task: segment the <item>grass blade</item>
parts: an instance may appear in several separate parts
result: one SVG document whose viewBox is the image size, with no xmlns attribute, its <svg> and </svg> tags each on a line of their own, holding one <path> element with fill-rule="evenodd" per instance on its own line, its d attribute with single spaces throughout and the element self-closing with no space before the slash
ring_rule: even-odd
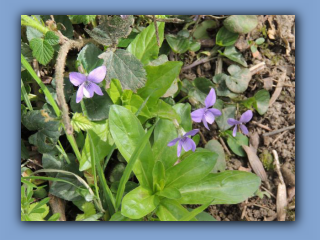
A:
<svg viewBox="0 0 320 240">
<path fill-rule="evenodd" d="M 206 208 L 212 204 L 213 200 L 193 210 L 180 219 L 178 220 L 181 221 L 189 221 L 205 210 Z"/>
</svg>

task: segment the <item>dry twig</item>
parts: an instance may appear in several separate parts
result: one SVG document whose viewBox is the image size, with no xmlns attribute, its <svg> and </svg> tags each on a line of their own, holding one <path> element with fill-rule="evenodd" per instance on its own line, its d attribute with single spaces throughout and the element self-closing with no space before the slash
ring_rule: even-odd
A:
<svg viewBox="0 0 320 240">
<path fill-rule="evenodd" d="M 285 221 L 286 216 L 287 198 L 286 186 L 280 169 L 280 164 L 277 152 L 274 150 L 272 150 L 274 157 L 275 170 L 277 173 L 279 177 L 280 183 L 279 181 L 277 192 L 277 200 L 276 204 L 277 208 L 277 217 L 278 221 Z"/>
<path fill-rule="evenodd" d="M 157 42 L 157 44 L 160 48 L 160 43 L 159 36 L 158 27 L 155 15 L 153 15 L 153 19 L 155 30 Z"/>
<path fill-rule="evenodd" d="M 267 126 L 262 124 L 255 121 L 251 121 L 251 123 L 255 124 L 255 125 L 268 131 L 272 131 L 272 129 Z"/>
<path fill-rule="evenodd" d="M 271 132 L 263 134 L 263 137 L 269 136 L 280 133 L 287 130 L 295 129 L 295 125 L 287 127 L 285 127 Z"/>
</svg>

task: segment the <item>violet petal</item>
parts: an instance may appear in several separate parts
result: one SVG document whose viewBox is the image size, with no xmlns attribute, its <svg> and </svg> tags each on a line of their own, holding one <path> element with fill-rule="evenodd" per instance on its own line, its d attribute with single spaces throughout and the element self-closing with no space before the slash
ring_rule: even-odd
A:
<svg viewBox="0 0 320 240">
<path fill-rule="evenodd" d="M 92 86 L 92 84 L 87 84 L 89 85 L 84 84 L 83 87 L 83 92 L 84 96 L 86 96 L 88 98 L 92 98 L 94 94 L 94 90 Z"/>
<path fill-rule="evenodd" d="M 105 66 L 101 66 L 97 68 L 90 72 L 87 78 L 89 82 L 99 83 L 104 80 L 104 79 L 106 75 L 106 68 Z"/>
<path fill-rule="evenodd" d="M 205 100 L 205 104 L 206 108 L 208 108 L 214 105 L 216 101 L 216 96 L 215 91 L 212 87 L 211 89 Z"/>
<path fill-rule="evenodd" d="M 181 149 L 182 145 L 181 141 L 178 142 L 177 151 L 177 156 L 180 157 L 181 153 Z"/>
<path fill-rule="evenodd" d="M 76 103 L 78 103 L 82 100 L 83 96 L 83 84 L 81 84 L 77 91 L 76 99 Z"/>
<path fill-rule="evenodd" d="M 75 86 L 78 86 L 86 81 L 86 76 L 80 73 L 76 72 L 70 72 L 69 75 L 70 82 Z"/>
<path fill-rule="evenodd" d="M 240 122 L 245 123 L 249 122 L 252 118 L 253 116 L 253 114 L 251 110 L 248 110 L 242 114 L 240 118 Z"/>
<path fill-rule="evenodd" d="M 222 115 L 221 111 L 219 109 L 211 108 L 206 110 L 209 111 L 212 113 L 213 113 L 213 114 L 215 117 L 220 116 Z"/>
<path fill-rule="evenodd" d="M 233 137 L 236 137 L 237 130 L 237 126 L 236 124 L 233 130 Z"/>
<path fill-rule="evenodd" d="M 176 142 L 180 140 L 182 138 L 179 137 L 177 138 L 176 138 L 169 142 L 169 143 L 166 145 L 170 147 L 176 144 Z"/>
<path fill-rule="evenodd" d="M 204 115 L 202 121 L 205 127 L 209 130 L 210 130 L 208 126 L 207 122 L 205 118 L 205 117 Z"/>
<path fill-rule="evenodd" d="M 214 114 L 210 111 L 207 111 L 204 116 L 205 116 L 206 121 L 210 124 L 212 124 L 214 122 L 215 118 Z"/>
<path fill-rule="evenodd" d="M 227 121 L 228 124 L 232 126 L 235 125 L 240 124 L 240 122 L 232 118 L 229 118 Z"/>
<path fill-rule="evenodd" d="M 91 86 L 94 92 L 99 95 L 102 96 L 103 94 L 101 89 L 97 84 L 93 83 L 91 83 Z"/>
<path fill-rule="evenodd" d="M 199 129 L 196 129 L 192 130 L 188 132 L 185 134 L 184 133 L 184 137 L 189 136 L 193 136 L 199 132 Z"/>
<path fill-rule="evenodd" d="M 201 108 L 201 109 L 196 110 L 191 113 L 191 117 L 194 122 L 199 122 L 197 123 L 201 122 L 206 109 L 205 108 Z"/>
<path fill-rule="evenodd" d="M 246 126 L 242 124 L 240 124 L 240 127 L 243 133 L 243 134 L 248 135 L 249 133 L 249 132 Z"/>
<path fill-rule="evenodd" d="M 186 152 L 192 149 L 193 147 L 193 140 L 189 138 L 185 138 L 185 140 L 183 141 L 181 141 L 182 146 L 185 151 Z"/>
</svg>

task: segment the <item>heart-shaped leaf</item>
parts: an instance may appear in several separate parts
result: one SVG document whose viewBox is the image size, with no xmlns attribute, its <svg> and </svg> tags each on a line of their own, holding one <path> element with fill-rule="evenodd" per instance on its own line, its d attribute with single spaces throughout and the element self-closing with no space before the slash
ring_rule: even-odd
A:
<svg viewBox="0 0 320 240">
<path fill-rule="evenodd" d="M 229 72 L 231 76 L 226 79 L 226 84 L 228 88 L 232 91 L 236 93 L 243 93 L 248 87 L 249 82 L 251 79 L 251 74 L 249 70 L 249 69 L 244 68 L 240 68 L 240 67 L 236 65 L 232 65 L 228 67 L 228 72 Z"/>
<path fill-rule="evenodd" d="M 233 137 L 232 135 L 232 131 L 230 130 L 227 131 L 228 137 L 227 141 L 228 145 L 233 152 L 237 155 L 242 157 L 246 156 L 246 154 L 243 149 L 242 147 L 243 145 L 247 146 L 249 145 L 249 141 L 247 137 L 239 132 L 237 132 L 236 137 Z"/>
<path fill-rule="evenodd" d="M 79 52 L 77 60 L 80 61 L 80 62 L 85 70 L 88 74 L 93 70 L 103 64 L 103 60 L 98 58 L 98 57 L 102 52 L 97 46 L 91 43 L 89 43 Z"/>
<path fill-rule="evenodd" d="M 212 78 L 213 82 L 217 84 L 216 91 L 216 92 L 218 96 L 222 96 L 226 97 L 233 98 L 237 97 L 238 95 L 230 91 L 227 86 L 226 83 L 227 78 L 229 78 L 229 76 L 223 73 L 219 73 L 221 74 L 217 74 Z"/>
<path fill-rule="evenodd" d="M 225 48 L 224 53 L 219 53 L 226 57 L 235 62 L 240 64 L 245 67 L 247 67 L 247 65 L 246 61 L 240 52 L 238 52 L 234 46 L 229 46 Z"/>
<path fill-rule="evenodd" d="M 263 89 L 264 90 L 260 90 L 254 95 L 255 101 L 253 105 L 256 110 L 257 110 L 260 115 L 262 115 L 267 112 L 269 106 L 270 96 L 270 95 L 268 91 Z"/>
<path fill-rule="evenodd" d="M 198 40 L 199 39 L 210 39 L 209 35 L 208 34 L 207 29 L 213 29 L 217 27 L 218 25 L 216 21 L 212 20 L 205 20 L 197 26 L 193 34 L 193 37 Z"/>
<path fill-rule="evenodd" d="M 237 41 L 239 34 L 232 32 L 231 32 L 226 28 L 225 27 L 221 27 L 218 32 L 216 36 L 216 44 L 220 46 L 229 46 L 233 45 Z"/>
<path fill-rule="evenodd" d="M 233 15 L 229 17 L 223 22 L 223 23 L 226 28 L 230 31 L 236 33 L 245 34 L 249 32 L 254 29 L 257 25 L 258 24 L 258 20 L 257 16 L 253 15 Z"/>
</svg>

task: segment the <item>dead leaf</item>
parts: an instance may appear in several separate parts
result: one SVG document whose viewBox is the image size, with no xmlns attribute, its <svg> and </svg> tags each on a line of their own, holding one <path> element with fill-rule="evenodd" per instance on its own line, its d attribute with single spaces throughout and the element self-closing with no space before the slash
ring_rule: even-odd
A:
<svg viewBox="0 0 320 240">
<path fill-rule="evenodd" d="M 260 177 L 262 181 L 267 182 L 267 175 L 264 168 L 262 163 L 261 162 L 259 158 L 256 154 L 255 150 L 251 145 L 250 147 L 248 146 L 243 145 L 242 147 L 246 153 L 248 157 L 250 164 L 254 172 Z"/>
<path fill-rule="evenodd" d="M 277 217 L 278 221 L 285 221 L 286 215 L 287 200 L 286 187 L 284 183 L 279 182 L 277 192 L 277 199 L 276 203 L 277 213 Z"/>
<path fill-rule="evenodd" d="M 264 84 L 264 89 L 268 91 L 272 89 L 273 82 L 274 78 L 273 77 L 270 77 L 262 79 Z"/>
<path fill-rule="evenodd" d="M 269 102 L 269 107 L 275 102 L 280 95 L 282 90 L 283 84 L 284 80 L 285 82 L 286 75 L 286 71 L 284 71 L 279 78 L 276 88 Z"/>
<path fill-rule="evenodd" d="M 249 142 L 250 140 L 250 145 L 255 149 L 255 153 L 257 153 L 257 150 L 259 146 L 259 141 L 260 141 L 258 133 L 255 131 L 254 133 L 250 134 L 250 138 Z"/>
</svg>

